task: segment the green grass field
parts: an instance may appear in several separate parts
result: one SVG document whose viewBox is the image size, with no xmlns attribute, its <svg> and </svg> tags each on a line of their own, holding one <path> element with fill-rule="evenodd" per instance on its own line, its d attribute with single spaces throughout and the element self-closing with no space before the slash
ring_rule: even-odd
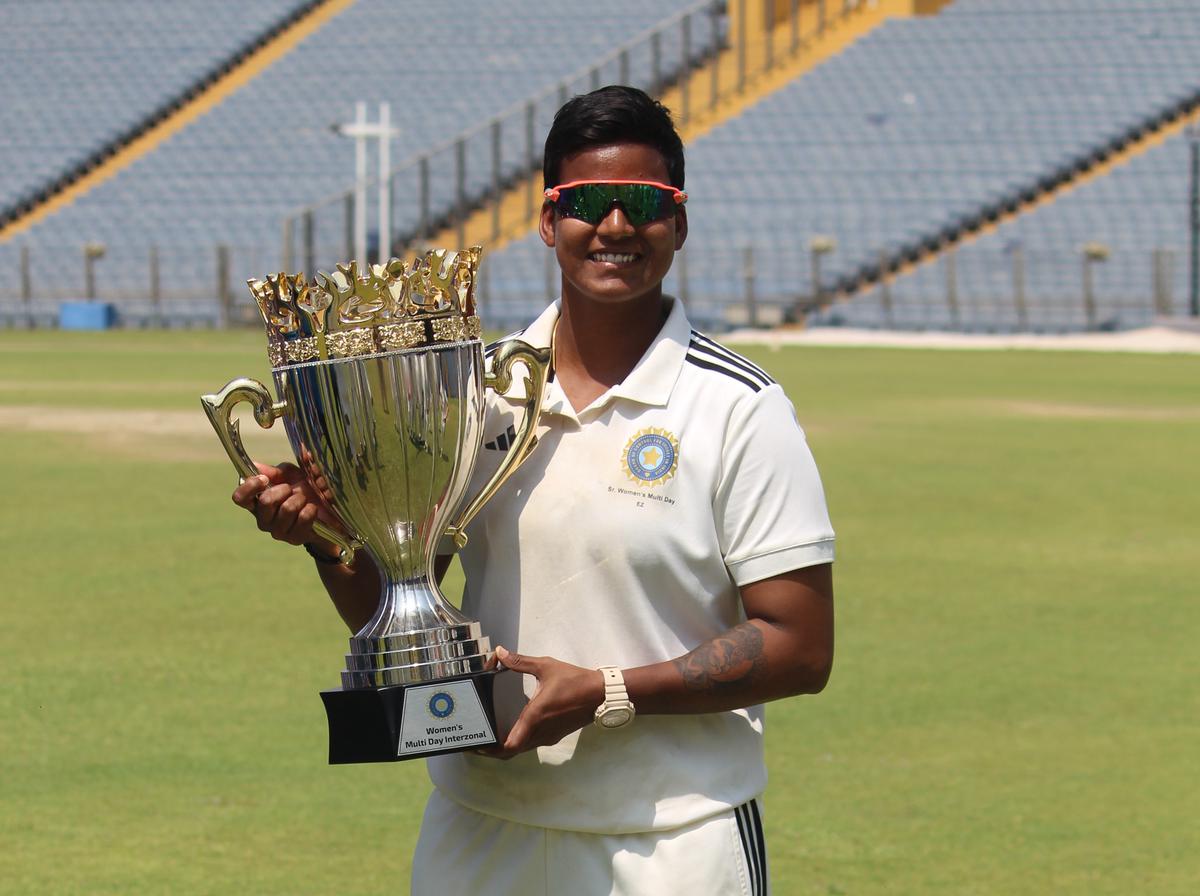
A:
<svg viewBox="0 0 1200 896">
<path fill-rule="evenodd" d="M 788 387 L 821 466 L 838 535 L 838 654 L 832 683 L 822 695 L 772 705 L 768 714 L 771 784 L 765 802 L 775 894 L 1191 894 L 1200 890 L 1200 609 L 1197 605 L 1197 468 L 1200 463 L 1200 357 L 785 348 L 748 351 Z M 0 722 L 0 892 L 19 894 L 394 894 L 406 892 L 409 858 L 428 784 L 422 763 L 330 768 L 324 762 L 325 721 L 317 691 L 335 685 L 347 638 L 302 553 L 263 537 L 227 499 L 236 478 L 201 413 L 198 397 L 238 375 L 265 375 L 263 339 L 251 332 L 65 334 L 0 332 L 0 531 L 3 547 Z M 278 432 L 247 440 L 264 460 L 285 456 Z"/>
</svg>

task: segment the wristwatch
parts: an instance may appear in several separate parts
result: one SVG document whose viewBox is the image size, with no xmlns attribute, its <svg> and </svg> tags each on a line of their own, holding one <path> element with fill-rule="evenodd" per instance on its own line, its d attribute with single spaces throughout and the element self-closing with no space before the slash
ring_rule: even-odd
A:
<svg viewBox="0 0 1200 896">
<path fill-rule="evenodd" d="M 598 727 L 606 729 L 615 729 L 627 726 L 635 716 L 635 707 L 629 700 L 622 673 L 618 667 L 606 666 L 599 669 L 604 678 L 605 690 L 605 699 L 595 711 L 594 720 Z"/>
</svg>

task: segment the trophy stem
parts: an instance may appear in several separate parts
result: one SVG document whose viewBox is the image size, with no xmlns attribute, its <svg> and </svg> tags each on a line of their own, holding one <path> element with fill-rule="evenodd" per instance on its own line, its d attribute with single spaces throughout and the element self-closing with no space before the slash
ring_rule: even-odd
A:
<svg viewBox="0 0 1200 896">
<path fill-rule="evenodd" d="M 471 620 L 451 605 L 428 575 L 421 575 L 406 579 L 385 579 L 375 616 L 355 635 L 353 640 L 379 638 L 428 629 L 469 624 Z"/>
<path fill-rule="evenodd" d="M 346 657 L 346 667 L 341 676 L 343 688 L 352 689 L 418 684 L 487 671 L 491 658 L 490 640 L 482 635 L 479 623 L 470 620 L 445 601 L 435 583 L 427 577 L 415 577 L 411 579 L 385 582 L 378 610 L 370 622 L 350 639 L 350 652 Z"/>
</svg>

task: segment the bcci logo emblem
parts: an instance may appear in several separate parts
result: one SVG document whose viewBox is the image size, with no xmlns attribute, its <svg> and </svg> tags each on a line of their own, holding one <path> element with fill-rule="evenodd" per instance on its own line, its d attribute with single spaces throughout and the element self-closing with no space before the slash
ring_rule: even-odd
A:
<svg viewBox="0 0 1200 896">
<path fill-rule="evenodd" d="M 660 484 L 673 476 L 677 468 L 679 445 L 678 440 L 668 431 L 651 427 L 636 434 L 626 445 L 622 459 L 622 466 L 629 477 L 635 481 L 647 484 Z"/>
<path fill-rule="evenodd" d="M 447 692 L 437 692 L 429 699 L 428 708 L 430 713 L 435 717 L 439 719 L 445 719 L 454 713 L 455 704 L 453 698 Z"/>
</svg>

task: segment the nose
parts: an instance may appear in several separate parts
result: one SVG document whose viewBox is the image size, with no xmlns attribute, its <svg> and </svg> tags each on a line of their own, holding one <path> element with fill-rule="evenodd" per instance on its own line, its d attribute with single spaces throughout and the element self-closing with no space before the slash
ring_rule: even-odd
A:
<svg viewBox="0 0 1200 896">
<path fill-rule="evenodd" d="M 598 231 L 610 235 L 628 235 L 636 232 L 636 228 L 631 223 L 622 205 L 618 202 L 614 202 L 598 226 Z"/>
</svg>

